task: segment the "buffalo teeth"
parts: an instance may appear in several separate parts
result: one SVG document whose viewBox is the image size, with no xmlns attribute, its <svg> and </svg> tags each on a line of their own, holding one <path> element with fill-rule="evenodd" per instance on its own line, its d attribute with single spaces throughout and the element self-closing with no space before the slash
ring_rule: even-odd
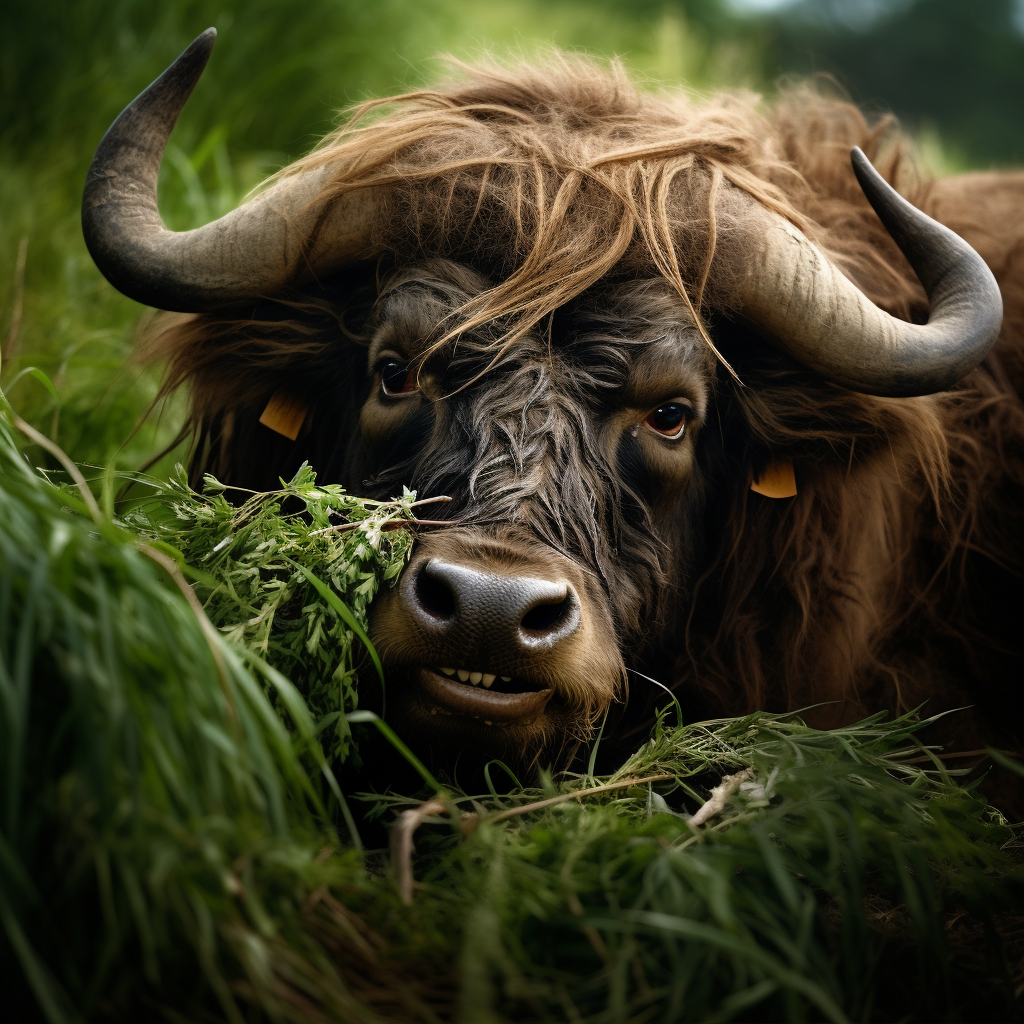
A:
<svg viewBox="0 0 1024 1024">
<path fill-rule="evenodd" d="M 476 686 L 481 685 L 486 688 L 492 687 L 496 679 L 500 678 L 502 682 L 507 683 L 511 682 L 513 677 L 509 676 L 499 676 L 493 673 L 458 668 L 442 667 L 437 670 L 448 677 L 456 677 L 462 682 Z"/>
</svg>

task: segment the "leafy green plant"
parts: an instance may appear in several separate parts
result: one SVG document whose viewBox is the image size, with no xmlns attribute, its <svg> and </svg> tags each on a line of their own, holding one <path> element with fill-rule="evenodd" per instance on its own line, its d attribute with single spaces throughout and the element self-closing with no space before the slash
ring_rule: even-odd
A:
<svg viewBox="0 0 1024 1024">
<path fill-rule="evenodd" d="M 196 590 L 212 623 L 237 647 L 269 663 L 298 686 L 315 718 L 317 731 L 331 730 L 328 754 L 343 761 L 351 749 L 351 732 L 346 715 L 358 707 L 355 676 L 358 661 L 368 654 L 383 681 L 381 666 L 365 633 L 366 609 L 380 585 L 395 581 L 412 547 L 408 527 L 415 521 L 416 494 L 406 491 L 401 499 L 386 503 L 351 497 L 337 484 L 318 485 L 313 470 L 306 465 L 277 491 L 253 494 L 232 505 L 222 484 L 208 476 L 202 495 L 193 492 L 181 467 L 167 485 L 150 479 L 151 496 L 125 516 L 129 528 L 171 553 L 194 578 Z"/>
</svg>

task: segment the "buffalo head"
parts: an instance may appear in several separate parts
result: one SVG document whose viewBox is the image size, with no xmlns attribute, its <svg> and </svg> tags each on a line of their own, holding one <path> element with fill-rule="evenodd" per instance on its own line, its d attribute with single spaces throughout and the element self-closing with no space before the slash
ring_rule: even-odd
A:
<svg viewBox="0 0 1024 1024">
<path fill-rule="evenodd" d="M 359 492 L 386 496 L 407 485 L 426 495 L 448 495 L 440 526 L 421 535 L 406 574 L 374 608 L 372 633 L 389 671 L 389 707 L 434 744 L 527 759 L 575 745 L 622 690 L 629 670 L 655 650 L 664 661 L 678 655 L 716 491 L 750 468 L 744 455 L 729 451 L 729 412 L 719 400 L 730 370 L 719 361 L 715 341 L 732 333 L 836 389 L 878 396 L 922 396 L 950 386 L 982 360 L 1000 330 L 1001 300 L 990 271 L 965 242 L 897 196 L 856 149 L 853 167 L 865 194 L 922 283 L 932 307 L 926 323 L 911 324 L 876 307 L 809 236 L 775 184 L 758 180 L 730 154 L 743 148 L 711 124 L 703 137 L 671 103 L 629 92 L 619 80 L 546 86 L 512 78 L 414 98 L 412 106 L 343 136 L 278 177 L 266 191 L 215 223 L 181 234 L 164 229 L 154 200 L 157 174 L 167 136 L 209 56 L 213 31 L 204 35 L 116 121 L 95 156 L 82 205 L 86 239 L 97 263 L 118 289 L 162 309 L 191 313 L 192 366 L 218 367 L 223 389 L 207 388 L 195 418 L 222 461 L 206 465 L 249 484 L 285 472 L 290 455 L 254 441 L 260 409 L 278 385 L 305 396 L 308 406 L 303 453 L 319 471 Z"/>
</svg>

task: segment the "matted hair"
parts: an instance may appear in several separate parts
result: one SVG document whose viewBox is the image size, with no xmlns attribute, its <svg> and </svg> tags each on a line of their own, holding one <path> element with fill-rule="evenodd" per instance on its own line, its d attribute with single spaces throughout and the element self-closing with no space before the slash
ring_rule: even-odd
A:
<svg viewBox="0 0 1024 1024">
<path fill-rule="evenodd" d="M 608 274 L 662 275 L 703 328 L 699 311 L 727 289 L 741 262 L 730 246 L 729 206 L 722 194 L 736 188 L 789 220 L 816 241 L 886 310 L 907 317 L 906 275 L 892 270 L 903 258 L 867 204 L 847 162 L 853 138 L 885 175 L 906 191 L 914 181 L 907 168 L 907 150 L 889 117 L 870 128 L 857 108 L 804 86 L 788 91 L 769 109 L 752 93 L 722 94 L 704 99 L 680 91 L 640 91 L 616 60 L 602 66 L 591 59 L 554 52 L 540 63 L 468 66 L 454 61 L 448 84 L 362 104 L 308 156 L 281 172 L 293 176 L 323 167 L 328 172 L 320 224 L 326 221 L 332 201 L 356 189 L 372 188 L 380 200 L 373 232 L 376 246 L 403 261 L 439 254 L 476 265 L 495 280 L 493 288 L 471 300 L 451 326 L 451 334 L 502 318 L 509 326 L 505 345 Z"/>
</svg>

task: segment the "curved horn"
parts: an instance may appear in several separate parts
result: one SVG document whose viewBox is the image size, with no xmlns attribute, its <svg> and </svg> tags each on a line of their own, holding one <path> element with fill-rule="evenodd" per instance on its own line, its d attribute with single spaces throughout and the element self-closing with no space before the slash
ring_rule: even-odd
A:
<svg viewBox="0 0 1024 1024">
<path fill-rule="evenodd" d="M 217 221 L 191 231 L 173 232 L 164 227 L 157 206 L 157 179 L 165 145 L 182 109 L 206 65 L 217 34 L 212 27 L 197 38 L 169 68 L 122 112 L 103 138 L 90 167 L 83 196 L 82 219 L 86 244 L 98 268 L 116 289 L 142 303 L 173 311 L 201 312 L 236 299 L 267 294 L 307 271 L 338 265 L 370 253 L 371 205 L 365 193 L 353 192 L 333 205 L 318 233 L 316 252 L 307 247 L 324 207 L 316 202 L 326 169 L 285 178 Z"/>
<path fill-rule="evenodd" d="M 983 360 L 999 334 L 1002 317 L 1002 300 L 996 281 L 981 257 L 959 236 L 912 206 L 885 182 L 858 147 L 851 154 L 853 167 L 865 195 L 922 282 L 932 308 L 927 325 L 914 325 L 888 315 L 858 290 L 810 240 L 785 219 L 764 209 L 751 235 L 751 268 L 732 299 L 737 310 L 802 364 L 850 390 L 881 396 L 915 396 L 947 390 Z"/>
</svg>

